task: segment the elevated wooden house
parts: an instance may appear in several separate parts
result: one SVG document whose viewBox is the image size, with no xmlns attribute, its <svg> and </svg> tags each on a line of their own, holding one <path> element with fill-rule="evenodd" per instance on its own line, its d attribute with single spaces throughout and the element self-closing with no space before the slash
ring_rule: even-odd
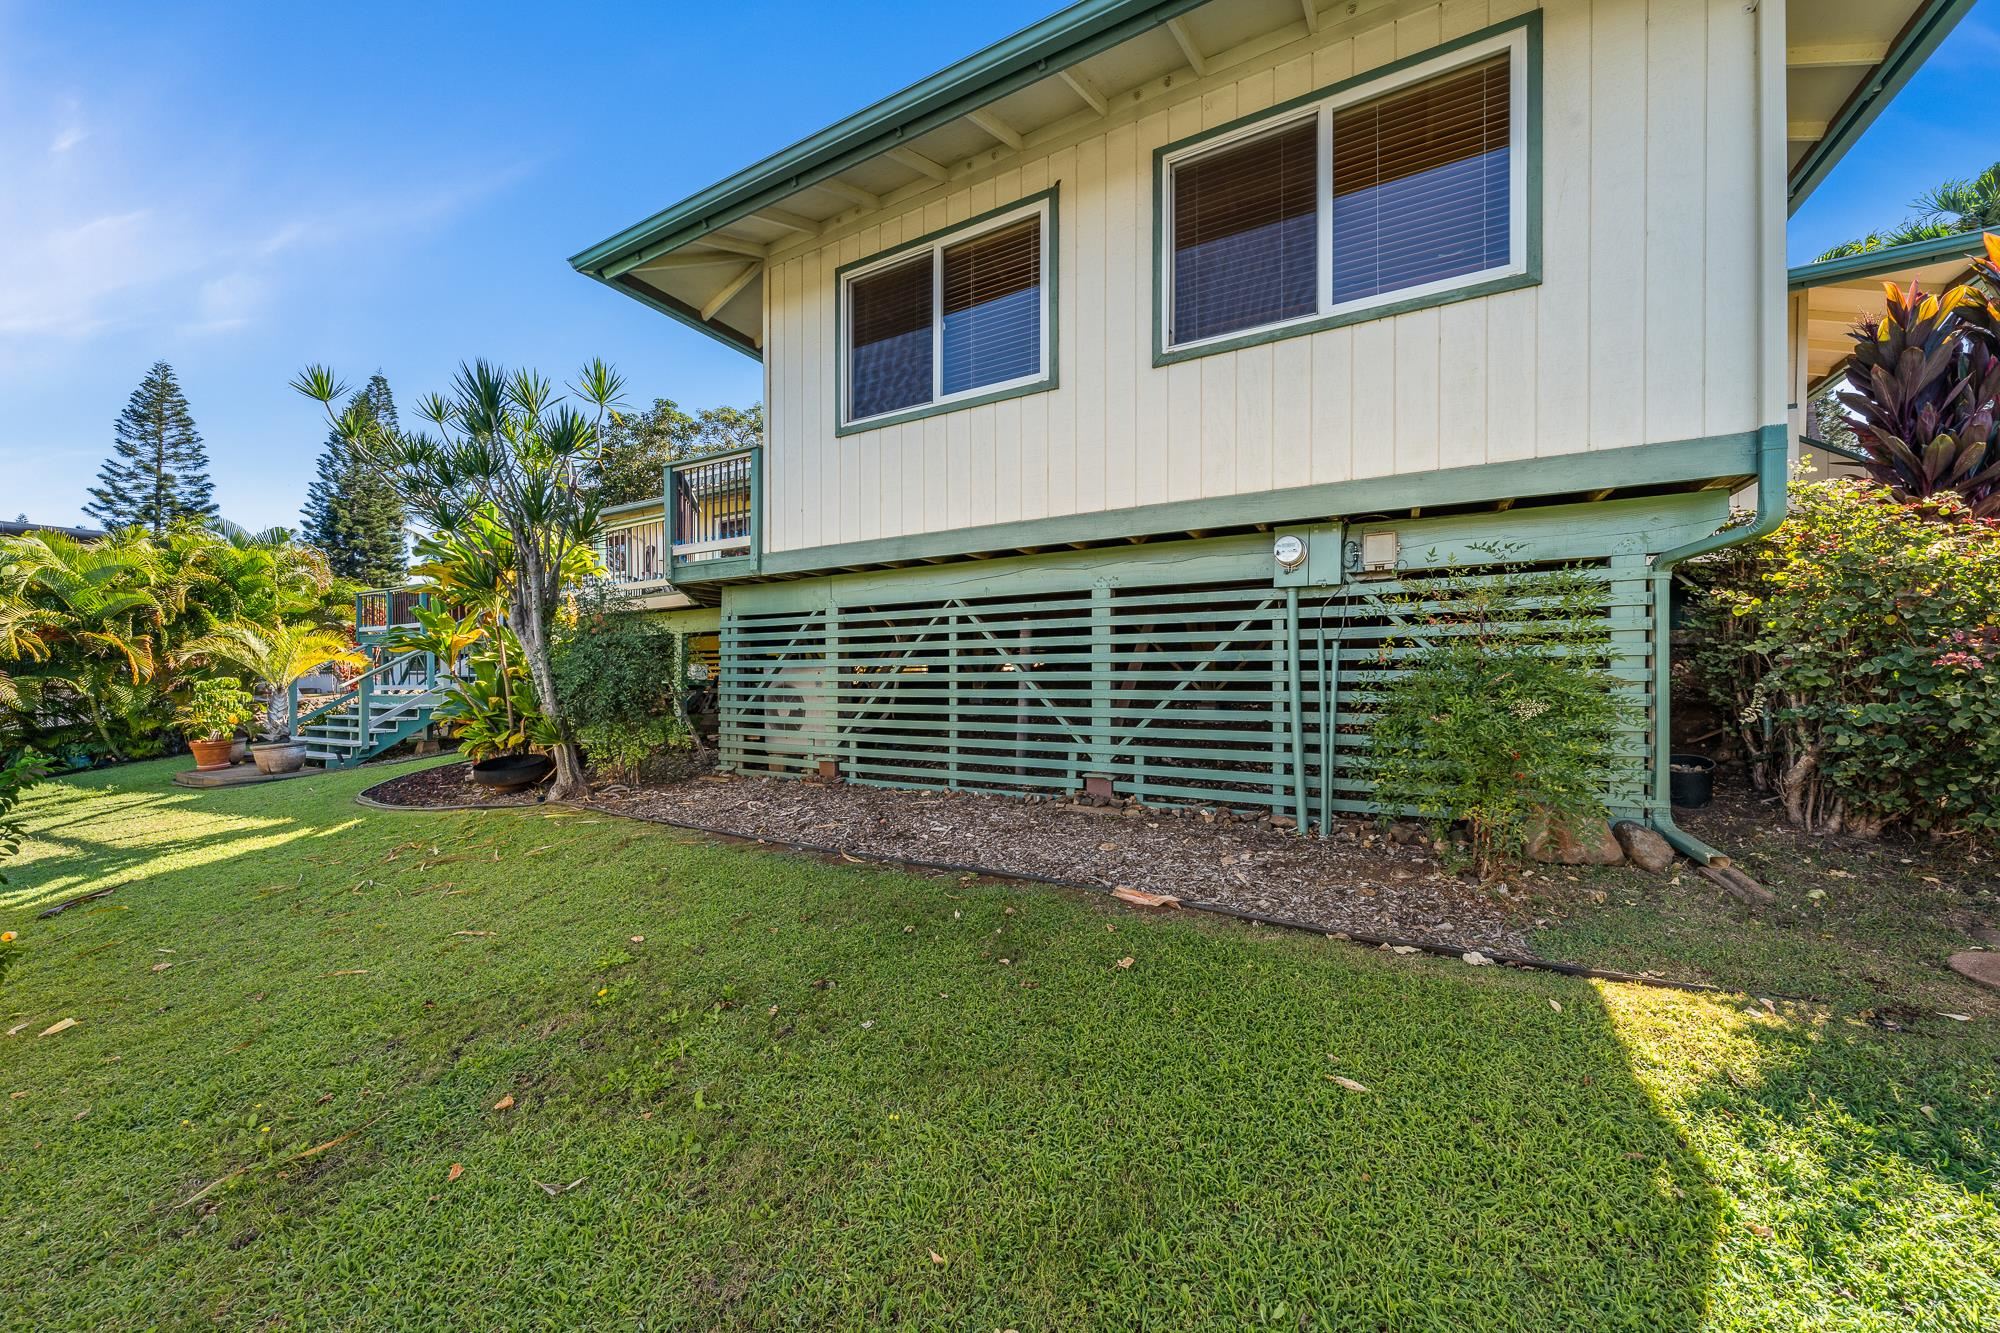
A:
<svg viewBox="0 0 2000 1333">
<path fill-rule="evenodd" d="M 1779 517 L 1796 391 L 1785 221 L 1968 6 L 1962 0 L 1085 0 L 579 253 L 576 269 L 763 363 L 768 430 L 763 448 L 672 469 L 649 572 L 720 615 L 723 755 L 738 769 L 1017 792 L 1073 789 L 1093 778 L 1150 800 L 1218 801 L 1285 812 L 1307 825 L 1371 804 L 1362 772 L 1370 692 L 1394 666 L 1398 595 L 1454 562 L 1580 563 L 1605 580 L 1616 673 L 1647 712 L 1618 801 L 1672 829 L 1666 799 L 1666 587 L 1675 563 L 1756 529 L 1719 535 L 1732 493 L 1761 478 L 1760 526 Z"/>
</svg>

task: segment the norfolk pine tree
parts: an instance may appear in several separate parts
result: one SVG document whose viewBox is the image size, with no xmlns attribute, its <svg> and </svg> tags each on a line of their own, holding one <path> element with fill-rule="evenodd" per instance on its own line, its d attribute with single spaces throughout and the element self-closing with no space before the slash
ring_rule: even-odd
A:
<svg viewBox="0 0 2000 1333">
<path fill-rule="evenodd" d="M 99 472 L 99 485 L 90 489 L 92 499 L 84 511 L 111 529 L 140 525 L 157 535 L 183 519 L 207 520 L 216 516 L 205 449 L 172 368 L 164 361 L 153 364 L 114 425 L 114 452 Z"/>
</svg>

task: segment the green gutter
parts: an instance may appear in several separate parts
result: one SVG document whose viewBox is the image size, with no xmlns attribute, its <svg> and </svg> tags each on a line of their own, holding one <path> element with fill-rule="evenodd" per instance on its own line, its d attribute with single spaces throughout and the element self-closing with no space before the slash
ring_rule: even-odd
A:
<svg viewBox="0 0 2000 1333">
<path fill-rule="evenodd" d="M 1789 211 L 1793 215 L 1971 8 L 1974 0 L 1926 0 L 1872 72 L 1830 122 L 1825 133 L 1789 172 Z"/>
<path fill-rule="evenodd" d="M 1729 858 L 1674 823 L 1671 799 L 1671 585 L 1674 568 L 1688 559 L 1760 539 L 1776 530 L 1786 517 L 1788 472 L 1788 426 L 1771 425 L 1758 432 L 1757 505 L 1752 521 L 1741 527 L 1728 527 L 1657 555 L 1653 563 L 1653 589 L 1655 682 L 1653 803 L 1652 821 L 1657 830 L 1678 850 L 1702 865 L 1728 866 Z"/>
<path fill-rule="evenodd" d="M 568 261 L 580 271 L 602 278 L 619 260 L 643 249 L 663 254 L 857 164 L 1007 94 L 1138 35 L 1205 2 L 1201 0 L 1084 0 L 995 44 L 577 254 Z"/>
<path fill-rule="evenodd" d="M 1984 254 L 1983 231 L 1976 229 L 1948 236 L 1929 238 L 1793 267 L 1787 271 L 1788 289 L 1794 291 L 1871 277 L 1957 258 L 1969 259 Z"/>
</svg>

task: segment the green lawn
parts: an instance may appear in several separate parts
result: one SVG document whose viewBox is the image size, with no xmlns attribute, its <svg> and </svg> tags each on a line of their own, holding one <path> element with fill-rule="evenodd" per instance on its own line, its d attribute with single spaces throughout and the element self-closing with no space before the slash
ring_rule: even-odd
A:
<svg viewBox="0 0 2000 1333">
<path fill-rule="evenodd" d="M 0 1325 L 47 1328 L 923 1328 L 1980 1329 L 2000 1325 L 2000 1220 L 1994 1203 L 2000 1044 L 1990 1023 L 1923 1018 L 1894 1035 L 1813 1008 L 1752 1013 L 1747 1002 L 1514 973 L 1181 917 L 1137 918 L 1096 899 L 709 846 L 663 829 L 568 811 L 409 816 L 363 811 L 349 797 L 380 774 L 347 774 L 199 795 L 167 786 L 171 764 L 149 764 L 39 788 L 24 805 L 35 838 L 0 892 L 0 928 L 21 932 L 1 998 L 0 1123 Z M 43 922 L 42 906 L 115 883 L 114 895 Z"/>
</svg>

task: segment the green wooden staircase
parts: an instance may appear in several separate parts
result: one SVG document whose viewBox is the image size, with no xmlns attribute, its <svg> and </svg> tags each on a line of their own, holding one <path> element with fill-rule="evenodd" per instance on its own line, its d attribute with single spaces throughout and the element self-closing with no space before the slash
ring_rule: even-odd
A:
<svg viewBox="0 0 2000 1333">
<path fill-rule="evenodd" d="M 293 701 L 294 734 L 307 743 L 307 760 L 330 770 L 355 766 L 424 731 L 442 695 L 437 688 L 436 664 L 428 653 L 412 652 L 387 656 L 336 694 L 312 705 L 301 717 L 296 697 Z"/>
</svg>

